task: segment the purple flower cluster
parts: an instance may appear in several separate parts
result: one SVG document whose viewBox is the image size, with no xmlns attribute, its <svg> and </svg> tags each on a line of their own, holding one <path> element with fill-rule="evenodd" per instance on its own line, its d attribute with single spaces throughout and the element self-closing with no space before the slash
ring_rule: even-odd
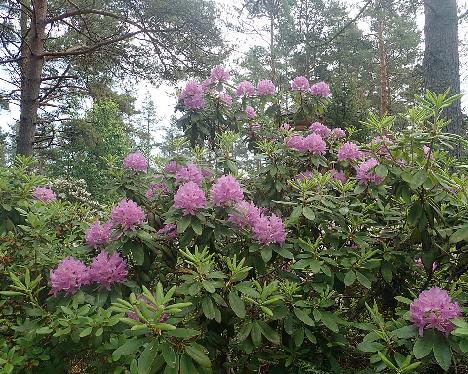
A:
<svg viewBox="0 0 468 374">
<path fill-rule="evenodd" d="M 325 142 L 320 135 L 316 134 L 317 133 L 313 133 L 305 137 L 299 135 L 295 135 L 289 138 L 286 142 L 287 146 L 290 148 L 300 152 L 309 152 L 315 155 L 321 155 L 325 154 L 327 148 Z"/>
<path fill-rule="evenodd" d="M 230 75 L 229 71 L 222 66 L 221 65 L 217 65 L 212 68 L 210 77 L 210 81 L 214 83 L 220 83 L 228 81 L 230 77 Z"/>
<path fill-rule="evenodd" d="M 138 153 L 131 153 L 127 155 L 123 162 L 123 164 L 124 168 L 135 171 L 146 171 L 148 164 L 147 160 L 146 159 L 142 153 L 136 152 Z"/>
<path fill-rule="evenodd" d="M 310 125 L 309 130 L 312 134 L 313 133 L 320 135 L 323 138 L 328 138 L 332 134 L 332 130 L 325 125 L 319 122 L 315 122 Z"/>
<path fill-rule="evenodd" d="M 295 180 L 299 182 L 303 182 L 302 181 L 310 179 L 312 176 L 313 175 L 311 171 L 305 171 L 298 174 L 294 177 L 294 181 Z"/>
<path fill-rule="evenodd" d="M 461 307 L 457 303 L 452 301 L 446 290 L 435 287 L 421 293 L 417 299 L 410 305 L 410 317 L 413 324 L 419 328 L 419 335 L 422 337 L 425 329 L 435 329 L 447 335 L 454 329 L 454 327 L 451 321 L 452 320 L 462 315 Z"/>
<path fill-rule="evenodd" d="M 123 283 L 127 280 L 128 272 L 127 264 L 117 251 L 109 255 L 106 251 L 101 251 L 93 260 L 89 269 L 90 281 L 96 283 L 109 290 L 112 285 L 116 283 Z"/>
<path fill-rule="evenodd" d="M 38 186 L 34 190 L 32 194 L 33 197 L 38 200 L 44 202 L 48 202 L 55 201 L 57 198 L 55 192 L 51 189 L 46 187 L 42 187 Z"/>
<path fill-rule="evenodd" d="M 249 81 L 242 81 L 238 86 L 236 90 L 236 95 L 239 97 L 247 96 L 248 97 L 253 96 L 255 93 L 255 88 L 253 84 Z"/>
<path fill-rule="evenodd" d="M 183 103 L 186 108 L 192 110 L 199 110 L 203 108 L 205 104 L 204 95 L 204 90 L 203 86 L 198 83 L 194 81 L 189 81 L 184 88 L 181 93 L 179 98 Z"/>
<path fill-rule="evenodd" d="M 235 213 L 231 213 L 229 216 L 229 221 L 232 222 L 241 227 L 249 227 L 251 230 L 253 238 L 258 242 L 265 245 L 273 243 L 284 244 L 286 237 L 286 232 L 284 224 L 280 218 L 274 214 L 269 217 L 264 214 L 253 202 L 242 201 L 237 204 L 235 209 Z"/>
<path fill-rule="evenodd" d="M 95 247 L 106 244 L 108 243 L 110 238 L 112 227 L 112 222 L 110 221 L 100 224 L 102 223 L 98 220 L 89 226 L 85 234 L 85 239 L 88 246 Z"/>
<path fill-rule="evenodd" d="M 175 160 L 173 160 L 166 164 L 166 165 L 164 169 L 165 174 L 166 173 L 175 174 L 179 168 L 180 167 Z"/>
<path fill-rule="evenodd" d="M 372 172 L 371 170 L 376 167 L 379 163 L 376 159 L 372 158 L 364 161 L 359 165 L 357 169 L 356 178 L 360 184 L 365 185 L 370 183 L 379 184 L 383 182 L 383 178 Z"/>
<path fill-rule="evenodd" d="M 222 105 L 229 108 L 232 106 L 233 100 L 231 96 L 229 94 L 225 93 L 221 93 L 218 98 L 221 105 Z"/>
<path fill-rule="evenodd" d="M 149 200 L 154 198 L 154 195 L 165 195 L 169 193 L 169 189 L 167 185 L 164 183 L 153 183 L 155 184 L 151 184 L 145 194 L 145 197 Z"/>
<path fill-rule="evenodd" d="M 191 215 L 195 214 L 196 210 L 204 208 L 206 204 L 206 198 L 204 193 L 198 185 L 192 181 L 189 181 L 179 187 L 174 197 L 174 208 L 183 210 L 183 215 Z"/>
<path fill-rule="evenodd" d="M 308 92 L 310 87 L 310 86 L 309 82 L 307 78 L 303 76 L 298 76 L 293 80 L 291 84 L 291 88 L 293 91 Z"/>
<path fill-rule="evenodd" d="M 328 84 L 324 82 L 319 82 L 311 86 L 310 91 L 313 95 L 323 97 L 329 97 L 331 93 L 330 88 Z"/>
<path fill-rule="evenodd" d="M 340 182 L 344 183 L 346 182 L 346 177 L 344 173 L 345 172 L 341 170 L 339 171 L 335 169 L 328 170 L 332 180 L 338 181 L 342 181 Z"/>
<path fill-rule="evenodd" d="M 181 184 L 189 182 L 193 182 L 197 184 L 197 185 L 201 185 L 203 178 L 203 173 L 201 169 L 196 165 L 192 163 L 188 163 L 186 166 L 182 166 L 178 167 L 177 171 L 175 176 L 177 184 Z"/>
<path fill-rule="evenodd" d="M 363 154 L 359 149 L 358 145 L 352 142 L 345 142 L 338 150 L 337 157 L 339 161 L 353 161 L 358 159 L 362 157 L 364 155 Z"/>
<path fill-rule="evenodd" d="M 211 189 L 211 200 L 214 206 L 224 206 L 233 204 L 241 202 L 244 198 L 244 194 L 241 187 L 239 183 L 233 176 L 229 175 L 225 175 L 220 177 L 213 185 Z"/>
<path fill-rule="evenodd" d="M 157 234 L 161 236 L 166 236 L 171 239 L 175 239 L 177 236 L 177 230 L 176 232 L 177 226 L 174 224 L 166 224 L 165 226 L 158 230 Z"/>
<path fill-rule="evenodd" d="M 138 206 L 135 202 L 131 200 L 123 199 L 112 209 L 111 213 L 111 217 L 113 222 L 120 225 L 124 231 L 132 230 L 135 226 L 140 224 L 144 222 L 145 218 L 145 214 L 142 208 Z"/>
<path fill-rule="evenodd" d="M 346 133 L 343 129 L 339 128 L 334 128 L 332 131 L 332 135 L 337 139 L 345 138 L 346 137 Z"/>
<path fill-rule="evenodd" d="M 115 251 L 111 256 L 106 252 L 103 251 L 94 258 L 90 267 L 87 267 L 83 262 L 72 257 L 68 257 L 62 260 L 55 269 L 50 271 L 50 283 L 51 289 L 50 293 L 56 296 L 58 292 L 63 291 L 67 294 L 75 294 L 81 287 L 92 283 L 96 283 L 110 290 L 110 286 L 116 283 L 122 283 L 126 281 L 128 273 L 127 265 L 124 259 Z"/>
<path fill-rule="evenodd" d="M 252 119 L 256 117 L 256 113 L 255 109 L 251 106 L 246 106 L 245 111 L 246 114 L 249 119 Z"/>
<path fill-rule="evenodd" d="M 262 80 L 258 82 L 256 90 L 258 96 L 271 96 L 275 95 L 276 91 L 276 88 L 272 81 L 268 80 Z"/>
<path fill-rule="evenodd" d="M 388 146 L 391 146 L 394 142 L 386 136 L 384 135 L 382 136 L 376 136 L 371 142 L 371 144 L 380 146 L 378 147 L 377 153 L 382 156 L 389 155 Z"/>
</svg>

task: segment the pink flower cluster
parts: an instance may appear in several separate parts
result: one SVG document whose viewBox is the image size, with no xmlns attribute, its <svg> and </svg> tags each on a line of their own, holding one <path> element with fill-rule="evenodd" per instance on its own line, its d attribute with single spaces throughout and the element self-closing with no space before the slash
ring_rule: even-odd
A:
<svg viewBox="0 0 468 374">
<path fill-rule="evenodd" d="M 221 93 L 218 98 L 221 105 L 222 105 L 229 108 L 232 106 L 233 100 L 231 96 L 229 94 L 225 93 Z"/>
<path fill-rule="evenodd" d="M 271 96 L 275 95 L 276 91 L 276 88 L 272 81 L 268 80 L 262 80 L 258 82 L 256 90 L 258 96 Z"/>
<path fill-rule="evenodd" d="M 165 166 L 164 171 L 166 173 L 175 174 L 179 168 L 180 167 L 175 160 L 172 160 Z"/>
<path fill-rule="evenodd" d="M 194 81 L 189 81 L 184 88 L 181 93 L 179 98 L 183 103 L 186 108 L 192 110 L 199 110 L 203 108 L 205 104 L 204 95 L 204 90 L 203 86 L 198 83 Z"/>
<path fill-rule="evenodd" d="M 451 321 L 452 320 L 462 315 L 461 307 L 457 303 L 452 301 L 447 292 L 437 287 L 421 292 L 421 293 L 417 299 L 410 305 L 410 317 L 413 324 L 419 328 L 419 335 L 422 337 L 425 329 L 435 329 L 447 335 L 454 329 L 454 327 Z"/>
<path fill-rule="evenodd" d="M 299 135 L 295 135 L 289 138 L 286 143 L 288 147 L 297 151 L 302 152 L 309 152 L 315 155 L 322 155 L 326 153 L 327 146 L 325 142 L 320 135 L 313 133 L 305 137 Z"/>
<path fill-rule="evenodd" d="M 166 236 L 171 239 L 175 239 L 177 236 L 177 230 L 176 232 L 177 226 L 174 224 L 166 224 L 165 226 L 158 230 L 157 234 L 161 236 Z"/>
<path fill-rule="evenodd" d="M 131 153 L 127 155 L 123 162 L 123 164 L 124 168 L 135 171 L 146 171 L 148 164 L 147 160 L 146 159 L 142 153 L 136 152 L 138 153 Z"/>
<path fill-rule="evenodd" d="M 249 119 L 252 119 L 256 117 L 256 113 L 255 109 L 251 106 L 246 106 L 245 111 L 246 114 Z"/>
<path fill-rule="evenodd" d="M 308 92 L 310 87 L 310 86 L 309 82 L 307 78 L 303 76 L 298 76 L 292 81 L 291 85 L 291 89 L 294 91 L 304 92 Z"/>
<path fill-rule="evenodd" d="M 345 138 L 346 137 L 346 133 L 343 129 L 339 128 L 334 128 L 332 131 L 332 135 L 337 139 Z"/>
<path fill-rule="evenodd" d="M 319 122 L 315 122 L 310 125 L 309 130 L 312 134 L 313 133 L 320 135 L 323 138 L 328 138 L 332 134 L 332 130 L 325 125 Z"/>
<path fill-rule="evenodd" d="M 372 158 L 363 162 L 359 165 L 357 169 L 356 178 L 360 184 L 365 185 L 370 183 L 379 184 L 385 179 L 370 171 L 380 163 L 376 159 Z"/>
<path fill-rule="evenodd" d="M 241 227 L 250 227 L 254 240 L 265 245 L 273 243 L 284 244 L 286 237 L 286 233 L 284 224 L 280 218 L 274 214 L 269 217 L 264 214 L 253 202 L 242 201 L 236 205 L 236 212 L 229 215 L 229 221 L 230 221 Z"/>
<path fill-rule="evenodd" d="M 211 189 L 211 200 L 214 206 L 225 206 L 240 202 L 244 199 L 244 194 L 241 187 L 239 183 L 233 176 L 229 175 L 219 177 L 213 185 Z"/>
<path fill-rule="evenodd" d="M 100 224 L 102 223 L 98 220 L 89 226 L 85 234 L 85 239 L 88 246 L 95 247 L 106 244 L 108 243 L 110 238 L 112 227 L 112 222 L 110 221 Z"/>
<path fill-rule="evenodd" d="M 201 169 L 196 165 L 192 163 L 188 163 L 186 166 L 182 166 L 178 167 L 177 171 L 175 176 L 177 184 L 181 184 L 189 182 L 193 182 L 197 184 L 197 185 L 201 185 L 203 178 L 203 173 Z"/>
<path fill-rule="evenodd" d="M 364 155 L 363 154 L 359 149 L 358 145 L 352 142 L 345 142 L 338 150 L 337 157 L 339 161 L 353 161 L 358 159 L 362 157 Z"/>
<path fill-rule="evenodd" d="M 145 218 L 145 214 L 142 208 L 138 206 L 135 202 L 131 200 L 123 199 L 112 209 L 111 213 L 111 217 L 113 222 L 120 225 L 124 231 L 133 230 L 135 226 L 140 224 L 144 222 Z"/>
<path fill-rule="evenodd" d="M 255 93 L 255 88 L 253 84 L 249 81 L 242 81 L 238 86 L 236 90 L 236 95 L 239 97 L 247 96 L 248 97 L 253 96 Z"/>
<path fill-rule="evenodd" d="M 210 77 L 210 81 L 214 83 L 220 83 L 228 81 L 230 77 L 230 75 L 229 71 L 222 66 L 221 65 L 217 65 L 212 68 Z"/>
<path fill-rule="evenodd" d="M 310 91 L 313 95 L 323 97 L 329 97 L 331 93 L 331 92 L 330 88 L 328 84 L 324 82 L 319 82 L 311 86 Z"/>
<path fill-rule="evenodd" d="M 50 293 L 56 296 L 58 292 L 63 291 L 67 294 L 74 294 L 82 287 L 92 283 L 96 283 L 110 290 L 110 286 L 116 283 L 122 283 L 126 281 L 128 273 L 127 265 L 125 261 L 118 252 L 114 252 L 111 256 L 106 252 L 103 251 L 94 258 L 90 267 L 87 267 L 83 262 L 72 257 L 68 257 L 62 260 L 55 269 L 50 271 L 50 283 L 51 289 Z"/>
<path fill-rule="evenodd" d="M 341 170 L 339 171 L 335 169 L 330 169 L 329 171 L 330 177 L 331 175 L 332 180 L 339 181 L 340 181 L 343 183 L 347 182 L 346 181 L 346 177 L 344 173 L 345 172 Z"/>
<path fill-rule="evenodd" d="M 311 171 L 304 171 L 295 176 L 294 179 L 299 182 L 310 179 L 312 176 L 313 175 Z"/>
<path fill-rule="evenodd" d="M 206 198 L 204 193 L 198 185 L 192 181 L 189 181 L 179 187 L 174 197 L 174 208 L 183 210 L 183 215 L 191 215 L 195 214 L 196 210 L 204 208 L 206 204 Z"/>
<path fill-rule="evenodd" d="M 32 194 L 33 197 L 38 200 L 44 202 L 48 202 L 55 201 L 57 198 L 55 192 L 51 189 L 46 187 L 42 187 L 38 186 L 34 190 Z"/>
<path fill-rule="evenodd" d="M 145 197 L 149 200 L 153 199 L 155 194 L 156 195 L 165 195 L 169 193 L 169 189 L 167 185 L 164 183 L 153 183 L 155 184 L 151 184 L 145 194 Z"/>
</svg>

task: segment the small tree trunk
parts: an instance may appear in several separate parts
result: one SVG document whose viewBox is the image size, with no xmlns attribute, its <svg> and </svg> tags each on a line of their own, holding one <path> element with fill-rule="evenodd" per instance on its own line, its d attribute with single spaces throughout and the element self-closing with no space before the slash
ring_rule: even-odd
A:
<svg viewBox="0 0 468 374">
<path fill-rule="evenodd" d="M 388 63 L 388 61 L 385 47 L 384 32 L 384 22 L 382 18 L 378 22 L 378 42 L 379 56 L 380 78 L 380 114 L 383 115 L 389 112 L 389 104 L 390 100 L 389 93 Z"/>
<path fill-rule="evenodd" d="M 32 155 L 36 125 L 42 71 L 44 59 L 43 58 L 46 20 L 47 12 L 47 0 L 32 0 L 32 8 L 34 11 L 29 29 L 30 36 L 28 42 L 30 48 L 22 50 L 26 55 L 23 58 L 24 76 L 22 76 L 22 89 L 20 101 L 20 114 L 19 129 L 17 145 L 17 154 L 28 155 Z"/>
<path fill-rule="evenodd" d="M 425 88 L 436 93 L 444 93 L 449 87 L 452 95 L 460 93 L 459 51 L 458 50 L 458 28 L 457 5 L 456 0 L 424 0 L 425 20 L 424 35 L 425 33 L 425 50 L 423 63 Z M 462 127 L 461 102 L 458 101 L 444 112 L 447 118 L 451 121 L 447 128 L 448 132 L 461 135 L 463 131 Z M 461 152 L 460 146 L 454 151 L 454 155 L 459 156 Z"/>
</svg>

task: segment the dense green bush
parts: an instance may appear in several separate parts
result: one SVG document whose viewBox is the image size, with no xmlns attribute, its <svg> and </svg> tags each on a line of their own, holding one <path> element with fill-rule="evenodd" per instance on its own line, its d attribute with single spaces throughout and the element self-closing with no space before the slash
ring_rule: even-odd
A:
<svg viewBox="0 0 468 374">
<path fill-rule="evenodd" d="M 370 116 L 364 124 L 378 138 L 355 144 L 360 150 L 344 152 L 343 143 L 353 141 L 353 133 L 330 132 L 317 124 L 314 131 L 323 134 L 307 138 L 303 124 L 320 120 L 331 100 L 321 95 L 295 91 L 272 95 L 245 97 L 239 103 L 219 102 L 226 85 L 221 78 L 198 93 L 204 104 L 190 110 L 181 99 L 182 124 L 193 143 L 209 145 L 205 149 L 193 148 L 193 160 L 178 155 L 164 170 L 150 171 L 138 154 L 126 159 L 123 167 L 113 166 L 105 172 L 113 177 L 106 189 L 116 205 L 102 208 L 66 196 L 40 200 L 32 196 L 35 187 L 53 185 L 33 173 L 31 160 L 19 159 L 9 168 L 0 170 L 1 241 L 0 246 L 1 293 L 0 366 L 5 373 L 160 373 L 267 373 L 413 373 L 467 372 L 468 324 L 465 317 L 447 319 L 446 334 L 426 326 L 419 335 L 408 305 L 424 290 L 436 287 L 446 290 L 466 314 L 468 294 L 468 183 L 465 166 L 447 156 L 451 143 L 464 141 L 442 132 L 445 122 L 441 112 L 457 98 L 429 93 L 399 118 L 407 124 L 398 134 L 391 129 L 396 118 Z M 99 271 L 93 284 L 84 278 L 72 284 L 78 273 L 49 273 L 68 255 Z M 245 198 L 257 206 L 229 204 L 240 200 L 236 181 L 217 177 L 230 174 L 238 178 Z M 97 219 L 104 221 L 111 216 L 113 227 L 108 232 L 102 227 L 91 235 L 88 226 Z M 100 250 L 118 254 L 113 267 L 106 260 L 97 266 Z M 246 118 L 246 105 L 255 107 L 256 117 Z M 236 155 L 245 144 L 252 150 L 239 159 Z M 194 181 L 184 196 L 181 191 L 187 180 Z"/>
</svg>

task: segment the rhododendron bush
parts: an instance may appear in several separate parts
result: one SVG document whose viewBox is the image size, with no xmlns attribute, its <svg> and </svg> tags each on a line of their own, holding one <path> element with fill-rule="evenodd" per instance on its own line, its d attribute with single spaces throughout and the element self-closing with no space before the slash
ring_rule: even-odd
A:
<svg viewBox="0 0 468 374">
<path fill-rule="evenodd" d="M 5 372 L 194 373 L 413 373 L 467 372 L 468 323 L 466 319 L 468 292 L 468 183 L 465 165 L 449 157 L 450 144 L 467 141 L 444 132 L 443 110 L 458 98 L 428 93 L 400 117 L 370 115 L 365 124 L 367 133 L 357 133 L 355 128 L 332 128 L 324 121 L 327 105 L 334 99 L 326 82 L 310 82 L 305 76 L 294 79 L 289 90 L 281 91 L 270 81 L 232 83 L 229 70 L 217 65 L 206 82 L 189 81 L 179 95 L 179 124 L 193 148 L 175 151 L 173 157 L 153 165 L 138 151 L 108 166 L 113 183 L 106 188 L 116 201 L 105 206 L 69 200 L 47 180 L 33 173 L 33 160 L 19 158 L 13 167 L 1 170 L 1 219 L 0 268 L 2 272 L 0 366 Z"/>
</svg>

